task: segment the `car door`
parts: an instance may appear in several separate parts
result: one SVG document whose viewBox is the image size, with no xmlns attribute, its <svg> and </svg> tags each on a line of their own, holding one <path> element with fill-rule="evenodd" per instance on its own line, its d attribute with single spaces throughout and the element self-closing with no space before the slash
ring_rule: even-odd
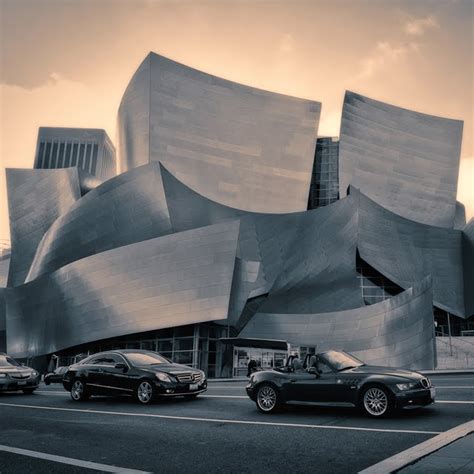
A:
<svg viewBox="0 0 474 474">
<path fill-rule="evenodd" d="M 104 392 L 102 387 L 103 383 L 102 374 L 102 362 L 103 356 L 101 353 L 100 355 L 94 356 L 87 360 L 88 361 L 80 365 L 80 375 L 84 380 L 89 389 L 90 392 L 100 394 Z"/>
<path fill-rule="evenodd" d="M 307 373 L 308 377 L 306 377 L 299 382 L 301 391 L 303 392 L 304 396 L 303 400 L 310 402 L 334 402 L 336 385 L 336 374 L 332 368 L 322 360 L 320 359 L 318 364 L 319 374 L 317 375 Z"/>
<path fill-rule="evenodd" d="M 103 359 L 101 370 L 101 378 L 105 389 L 112 394 L 126 394 L 133 393 L 129 382 L 130 374 L 130 368 L 128 363 L 120 354 L 106 354 Z M 126 364 L 126 369 L 116 367 L 117 364 Z"/>
</svg>

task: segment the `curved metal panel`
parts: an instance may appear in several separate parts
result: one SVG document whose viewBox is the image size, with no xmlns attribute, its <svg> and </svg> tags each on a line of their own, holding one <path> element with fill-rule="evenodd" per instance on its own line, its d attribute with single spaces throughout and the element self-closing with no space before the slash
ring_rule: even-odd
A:
<svg viewBox="0 0 474 474">
<path fill-rule="evenodd" d="M 24 282 L 33 259 L 38 245 L 43 236 L 55 220 L 69 209 L 80 196 L 78 173 L 76 168 L 69 168 L 65 169 L 33 169 L 7 169 L 6 174 L 11 238 L 12 254 L 9 271 L 8 286 L 17 286 Z"/>
<path fill-rule="evenodd" d="M 228 324 L 233 325 L 237 323 L 247 300 L 270 292 L 269 297 L 262 307 L 268 310 L 279 307 L 291 312 L 310 312 L 353 308 L 363 305 L 362 295 L 355 264 L 358 215 L 358 198 L 356 193 L 327 207 L 305 212 L 285 214 L 271 214 L 249 213 L 213 202 L 183 184 L 162 166 L 162 177 L 173 229 L 179 231 L 237 218 L 241 221 L 238 252 L 238 261 L 236 265 Z"/>
<path fill-rule="evenodd" d="M 227 315 L 239 228 L 239 221 L 233 221 L 148 240 L 115 249 L 74 262 L 53 273 L 45 275 L 31 282 L 10 290 L 7 295 L 7 345 L 9 353 L 17 357 L 42 355 L 89 342 L 117 336 L 182 325 L 225 319 Z"/>
<path fill-rule="evenodd" d="M 135 169 L 110 179 L 90 192 L 74 204 L 67 213 L 56 220 L 40 243 L 26 280 L 31 281 L 43 274 L 54 271 L 73 261 L 111 249 L 171 233 L 171 227 L 158 163 L 153 163 Z"/>
<path fill-rule="evenodd" d="M 350 310 L 316 314 L 303 314 L 257 313 L 238 336 L 271 339 L 285 339 L 294 345 L 309 346 L 317 346 L 318 351 L 336 349 L 348 351 L 370 364 L 417 369 L 433 369 L 435 363 L 434 326 L 431 286 L 429 277 L 402 293 L 379 303 Z"/>
<path fill-rule="evenodd" d="M 379 204 L 397 214 L 418 222 L 440 227 L 453 228 L 456 210 L 456 195 L 460 156 L 463 122 L 428 115 L 400 108 L 371 99 L 346 90 L 342 115 L 339 150 L 340 170 L 340 195 L 345 197 L 349 185 L 353 185 Z"/>
<path fill-rule="evenodd" d="M 466 317 L 464 305 L 463 276 L 462 231 L 440 228 L 414 222 L 399 216 L 385 209 L 360 193 L 358 241 L 359 252 L 363 259 L 389 279 L 404 288 L 408 288 L 430 274 L 432 278 L 434 305 L 461 317 Z"/>
<path fill-rule="evenodd" d="M 305 210 L 307 206 L 321 103 L 265 91 L 219 78 L 191 68 L 151 52 L 133 77 L 124 95 L 118 114 L 121 169 L 127 170 L 150 161 L 160 161 L 183 182 L 212 200 L 240 209 L 261 212 L 289 212 Z"/>
</svg>

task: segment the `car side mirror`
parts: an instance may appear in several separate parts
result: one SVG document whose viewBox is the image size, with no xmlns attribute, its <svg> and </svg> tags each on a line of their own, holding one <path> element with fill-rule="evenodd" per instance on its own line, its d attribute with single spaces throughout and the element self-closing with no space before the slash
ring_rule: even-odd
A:
<svg viewBox="0 0 474 474">
<path fill-rule="evenodd" d="M 124 363 L 116 363 L 115 366 L 116 369 L 120 369 L 125 370 L 128 368 L 126 364 Z"/>
</svg>

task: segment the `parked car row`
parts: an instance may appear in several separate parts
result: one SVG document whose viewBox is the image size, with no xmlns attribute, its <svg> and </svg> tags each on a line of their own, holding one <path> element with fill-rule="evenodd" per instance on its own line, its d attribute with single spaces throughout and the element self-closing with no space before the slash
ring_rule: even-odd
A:
<svg viewBox="0 0 474 474">
<path fill-rule="evenodd" d="M 285 367 L 259 371 L 252 374 L 246 389 L 249 398 L 255 402 L 258 409 L 264 413 L 274 413 L 288 403 L 316 403 L 355 406 L 371 417 L 383 417 L 398 408 L 424 406 L 435 401 L 435 389 L 428 378 L 415 371 L 367 365 L 347 352 L 330 350 L 319 354 L 308 354 L 302 363 L 297 356 L 289 356 Z M 134 350 L 114 350 L 94 354 L 79 362 L 68 367 L 60 367 L 44 376 L 45 384 L 62 383 L 65 389 L 70 392 L 72 400 L 79 402 L 95 395 L 128 395 L 141 404 L 149 404 L 157 398 L 182 397 L 194 398 L 207 390 L 207 380 L 203 371 L 175 363 L 154 351 Z M 25 393 L 31 393 L 39 386 L 40 374 L 33 369 L 23 366 L 7 355 L 0 355 L 0 390 L 21 390 Z"/>
</svg>

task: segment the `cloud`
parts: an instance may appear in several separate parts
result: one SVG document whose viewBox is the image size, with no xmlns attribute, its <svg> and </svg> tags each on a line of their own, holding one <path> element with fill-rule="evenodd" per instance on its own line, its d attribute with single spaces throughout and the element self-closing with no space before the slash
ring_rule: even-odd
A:
<svg viewBox="0 0 474 474">
<path fill-rule="evenodd" d="M 419 42 L 411 42 L 394 44 L 387 41 L 379 41 L 370 55 L 361 62 L 362 68 L 356 79 L 367 79 L 386 66 L 398 63 L 406 58 L 408 54 L 418 52 L 420 48 Z"/>
<path fill-rule="evenodd" d="M 469 157 L 463 157 L 460 162 L 458 185 L 457 199 L 465 205 L 466 211 L 466 216 L 467 220 L 474 217 L 474 189 L 472 186 L 474 179 L 474 155 Z"/>
<path fill-rule="evenodd" d="M 439 28 L 439 25 L 435 16 L 431 15 L 424 18 L 415 19 L 408 22 L 405 26 L 405 31 L 408 35 L 417 36 L 422 36 L 427 30 Z"/>
</svg>

